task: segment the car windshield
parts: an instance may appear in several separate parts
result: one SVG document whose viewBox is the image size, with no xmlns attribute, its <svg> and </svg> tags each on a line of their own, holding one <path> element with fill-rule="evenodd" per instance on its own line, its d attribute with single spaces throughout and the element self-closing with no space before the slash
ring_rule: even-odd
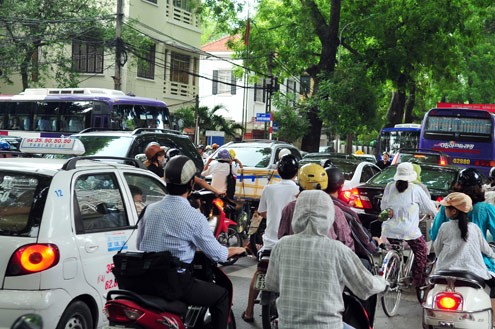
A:
<svg viewBox="0 0 495 329">
<path fill-rule="evenodd" d="M 269 166 L 272 150 L 270 147 L 255 146 L 251 147 L 228 147 L 234 149 L 236 154 L 236 158 L 240 160 L 244 167 L 250 167 L 265 168 Z"/>
<path fill-rule="evenodd" d="M 41 220 L 51 179 L 50 177 L 5 171 L 0 171 L 0 235 L 16 235 L 32 237 L 36 237 Z"/>
<path fill-rule="evenodd" d="M 306 156 L 300 161 L 300 166 L 310 163 L 314 163 L 319 164 L 323 166 L 333 166 L 339 168 L 342 172 L 346 180 L 351 180 L 357 167 L 359 162 L 355 161 L 350 161 L 344 158 L 337 157 L 337 158 L 327 155 L 326 156 L 319 154 L 316 155 Z"/>
<path fill-rule="evenodd" d="M 430 190 L 438 190 L 448 192 L 451 188 L 456 178 L 457 174 L 456 169 L 446 168 L 441 168 L 433 166 L 422 166 L 421 175 L 421 182 Z M 369 180 L 367 184 L 377 185 L 385 187 L 387 183 L 392 182 L 396 171 L 397 166 L 389 166 Z"/>
<path fill-rule="evenodd" d="M 113 156 L 126 157 L 129 149 L 132 142 L 132 136 L 78 136 L 76 138 L 80 139 L 84 145 L 85 149 L 84 156 Z"/>
</svg>

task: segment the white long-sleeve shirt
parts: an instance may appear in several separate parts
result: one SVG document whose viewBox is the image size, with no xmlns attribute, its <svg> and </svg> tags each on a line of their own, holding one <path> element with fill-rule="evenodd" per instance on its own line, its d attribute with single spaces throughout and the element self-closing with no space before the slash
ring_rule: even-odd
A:
<svg viewBox="0 0 495 329">
<path fill-rule="evenodd" d="M 482 253 L 491 258 L 495 258 L 495 254 L 487 242 L 483 237 L 481 231 L 477 225 L 473 223 L 468 223 L 468 230 L 467 241 L 464 241 L 461 237 L 460 231 L 458 227 L 458 220 L 452 220 L 442 224 L 437 237 L 434 243 L 434 249 L 437 256 L 436 268 L 435 272 L 446 270 L 459 270 L 468 271 L 484 279 L 488 279 L 491 277 L 483 259 Z"/>
<path fill-rule="evenodd" d="M 201 173 L 202 176 L 206 176 L 210 175 L 212 176 L 211 185 L 213 187 L 221 193 L 226 193 L 227 189 L 227 184 L 226 180 L 227 176 L 230 172 L 230 168 L 232 168 L 232 172 L 235 176 L 236 170 L 234 166 L 226 162 L 221 162 L 215 161 L 208 165 L 208 168 Z"/>
<path fill-rule="evenodd" d="M 381 209 L 384 210 L 390 208 L 393 210 L 393 217 L 382 224 L 382 235 L 388 238 L 411 240 L 419 238 L 422 234 L 419 228 L 419 214 L 420 212 L 435 216 L 437 212 L 434 202 L 431 200 L 423 189 L 413 183 L 409 183 L 408 188 L 400 194 L 397 189 L 394 182 L 390 182 L 385 188 L 381 204 Z"/>
</svg>

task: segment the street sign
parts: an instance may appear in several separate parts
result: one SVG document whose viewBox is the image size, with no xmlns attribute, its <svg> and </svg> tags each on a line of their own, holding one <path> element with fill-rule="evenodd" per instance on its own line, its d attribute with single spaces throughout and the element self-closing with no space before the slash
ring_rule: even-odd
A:
<svg viewBox="0 0 495 329">
<path fill-rule="evenodd" d="M 256 113 L 256 122 L 270 122 L 271 118 L 271 117 L 270 113 Z"/>
<path fill-rule="evenodd" d="M 273 132 L 278 132 L 279 126 L 277 122 L 273 122 L 272 127 Z"/>
</svg>

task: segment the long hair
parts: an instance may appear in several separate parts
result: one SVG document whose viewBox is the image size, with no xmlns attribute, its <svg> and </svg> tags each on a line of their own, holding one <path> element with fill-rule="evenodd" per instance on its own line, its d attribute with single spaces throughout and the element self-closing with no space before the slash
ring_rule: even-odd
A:
<svg viewBox="0 0 495 329">
<path fill-rule="evenodd" d="M 408 182 L 403 180 L 398 180 L 395 185 L 399 193 L 401 193 L 405 191 L 408 187 Z"/>
<path fill-rule="evenodd" d="M 468 223 L 469 221 L 467 213 L 457 210 L 457 214 L 451 219 L 458 220 L 458 226 L 461 234 L 461 238 L 465 241 L 467 241 L 468 233 Z"/>
<path fill-rule="evenodd" d="M 473 205 L 479 202 L 481 202 L 485 201 L 485 197 L 484 192 L 481 186 L 477 185 L 473 185 L 475 186 L 467 186 L 462 188 L 462 192 L 469 196 L 472 200 Z"/>
</svg>

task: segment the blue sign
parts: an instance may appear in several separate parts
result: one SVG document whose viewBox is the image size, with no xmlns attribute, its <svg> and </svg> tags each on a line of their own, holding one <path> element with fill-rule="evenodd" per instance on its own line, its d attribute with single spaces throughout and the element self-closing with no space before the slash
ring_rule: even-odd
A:
<svg viewBox="0 0 495 329">
<path fill-rule="evenodd" d="M 271 117 L 270 113 L 256 113 L 256 122 L 270 122 Z"/>
<path fill-rule="evenodd" d="M 279 126 L 277 122 L 273 122 L 272 127 L 273 132 L 278 132 Z"/>
</svg>

